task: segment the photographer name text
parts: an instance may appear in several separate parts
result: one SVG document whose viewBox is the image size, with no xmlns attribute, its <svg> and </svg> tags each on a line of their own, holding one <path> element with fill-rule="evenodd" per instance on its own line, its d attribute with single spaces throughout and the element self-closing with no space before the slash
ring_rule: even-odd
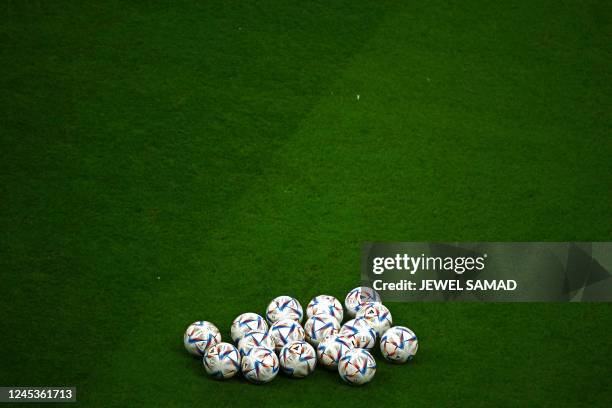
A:
<svg viewBox="0 0 612 408">
<path fill-rule="evenodd" d="M 382 280 L 376 280 L 372 281 L 374 290 L 383 291 L 513 291 L 517 289 L 517 282 L 514 280 L 467 280 L 429 279 L 419 281 L 419 282 L 404 279 L 396 282 L 386 282 Z"/>
</svg>

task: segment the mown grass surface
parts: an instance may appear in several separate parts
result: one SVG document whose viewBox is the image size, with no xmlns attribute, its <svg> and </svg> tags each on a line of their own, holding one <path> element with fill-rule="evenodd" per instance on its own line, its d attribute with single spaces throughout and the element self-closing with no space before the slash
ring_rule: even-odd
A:
<svg viewBox="0 0 612 408">
<path fill-rule="evenodd" d="M 291 293 L 304 304 L 321 292 L 341 297 L 359 282 L 359 252 L 363 241 L 514 241 L 611 240 L 610 45 L 610 6 L 600 1 L 561 3 L 539 0 L 515 6 L 474 0 L 461 5 L 438 1 L 406 3 L 372 1 L 302 2 L 110 2 L 5 2 L 1 7 L 0 46 L 0 258 L 2 323 L 0 385 L 77 385 L 81 404 L 104 406 L 213 404 L 322 406 L 343 404 L 494 405 L 608 405 L 612 400 L 609 389 L 612 313 L 610 304 L 390 304 L 395 322 L 415 329 L 422 344 L 413 365 L 396 367 L 380 362 L 375 381 L 360 390 L 343 385 L 335 374 L 319 370 L 302 382 L 282 378 L 262 387 L 237 379 L 222 383 L 211 381 L 181 347 L 182 330 L 195 319 L 211 320 L 228 340 L 231 320 L 244 311 L 262 312 L 271 297 Z"/>
</svg>

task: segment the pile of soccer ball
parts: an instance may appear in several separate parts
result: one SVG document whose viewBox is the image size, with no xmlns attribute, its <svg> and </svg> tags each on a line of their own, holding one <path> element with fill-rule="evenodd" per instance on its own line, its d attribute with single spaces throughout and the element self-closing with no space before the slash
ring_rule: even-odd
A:
<svg viewBox="0 0 612 408">
<path fill-rule="evenodd" d="M 392 325 L 392 317 L 387 307 L 381 303 L 379 293 L 368 287 L 359 287 L 350 291 L 345 300 L 346 313 L 353 318 L 341 325 L 344 315 L 341 303 L 334 296 L 320 295 L 311 300 L 306 309 L 307 319 L 302 328 L 303 310 L 298 300 L 288 296 L 278 296 L 267 306 L 266 319 L 255 313 L 244 313 L 235 318 L 231 326 L 231 338 L 237 346 L 221 341 L 220 332 L 216 326 L 206 321 L 198 321 L 189 326 L 184 335 L 184 346 L 190 354 L 202 358 L 206 373 L 218 379 L 228 379 L 241 371 L 244 377 L 251 382 L 259 384 L 269 382 L 281 371 L 290 377 L 303 378 L 313 371 L 317 363 L 329 369 L 337 369 L 342 379 L 351 385 L 361 385 L 371 381 L 376 371 L 376 362 L 370 351 L 375 346 L 378 337 L 382 356 L 392 363 L 404 363 L 412 359 L 418 348 L 418 342 L 414 333 L 406 327 Z"/>
</svg>

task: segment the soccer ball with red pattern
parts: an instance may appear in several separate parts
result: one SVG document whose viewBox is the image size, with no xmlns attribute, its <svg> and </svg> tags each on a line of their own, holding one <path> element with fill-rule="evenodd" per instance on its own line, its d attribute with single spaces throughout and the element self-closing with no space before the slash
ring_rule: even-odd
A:
<svg viewBox="0 0 612 408">
<path fill-rule="evenodd" d="M 279 353 L 279 358 L 281 370 L 286 374 L 292 377 L 299 378 L 305 377 L 313 371 L 316 365 L 316 353 L 313 347 L 305 341 L 294 341 L 284 346 Z"/>
<path fill-rule="evenodd" d="M 232 377 L 239 372 L 240 368 L 241 357 L 236 347 L 228 343 L 222 342 L 210 347 L 207 351 L 203 359 L 203 364 L 206 372 L 210 375 L 217 379 L 227 379 Z"/>
<path fill-rule="evenodd" d="M 268 332 L 268 326 L 265 320 L 259 315 L 255 313 L 244 313 L 235 318 L 231 326 L 231 335 L 232 339 L 236 344 L 246 334 L 250 332 L 255 331 Z"/>
<path fill-rule="evenodd" d="M 317 348 L 317 355 L 319 364 L 328 369 L 336 369 L 340 358 L 348 351 L 354 348 L 354 344 L 352 338 L 335 334 L 327 337 L 320 342 Z"/>
<path fill-rule="evenodd" d="M 278 296 L 269 303 L 266 312 L 266 318 L 271 324 L 282 319 L 291 319 L 301 323 L 303 316 L 303 310 L 301 304 L 294 298 L 287 296 Z"/>
<path fill-rule="evenodd" d="M 241 366 L 244 377 L 250 382 L 258 384 L 270 382 L 275 378 L 279 370 L 279 360 L 273 350 L 265 347 L 254 347 L 242 358 L 242 362 Z"/>
<path fill-rule="evenodd" d="M 358 311 L 362 304 L 370 302 L 374 302 L 377 303 L 381 301 L 380 295 L 373 289 L 369 287 L 357 287 L 350 291 L 347 295 L 345 299 L 345 306 L 347 310 L 347 314 L 351 317 L 355 317 L 357 311 Z"/>
<path fill-rule="evenodd" d="M 401 364 L 413 359 L 418 350 L 418 339 L 412 330 L 402 326 L 394 326 L 386 331 L 381 338 L 380 343 L 381 352 L 384 358 L 388 361 Z"/>
<path fill-rule="evenodd" d="M 270 328 L 269 335 L 274 343 L 274 350 L 279 353 L 283 346 L 294 341 L 303 341 L 305 338 L 305 332 L 299 322 L 291 319 L 285 319 L 275 322 Z"/>
<path fill-rule="evenodd" d="M 343 319 L 343 311 L 342 306 L 338 299 L 332 296 L 328 295 L 319 295 L 312 299 L 309 303 L 306 310 L 307 316 L 309 318 L 313 316 L 322 314 L 329 315 L 335 318 L 340 324 Z"/>
<path fill-rule="evenodd" d="M 361 317 L 369 321 L 379 337 L 392 326 L 392 316 L 388 308 L 381 303 L 369 302 L 361 305 L 356 315 L 356 319 Z"/>
<path fill-rule="evenodd" d="M 194 356 L 201 357 L 203 356 L 208 348 L 216 344 L 221 342 L 221 335 L 217 327 L 212 323 L 205 321 L 196 321 L 187 328 L 183 336 L 184 345 L 187 351 Z"/>
<path fill-rule="evenodd" d="M 274 343 L 271 337 L 265 332 L 257 331 L 253 331 L 244 335 L 240 340 L 238 344 L 238 349 L 241 356 L 245 355 L 254 347 L 264 347 L 274 349 Z"/>
<path fill-rule="evenodd" d="M 340 325 L 336 319 L 329 315 L 325 315 L 321 314 L 310 317 L 306 322 L 304 326 L 306 340 L 316 347 L 325 337 L 338 333 L 340 329 Z"/>
<path fill-rule="evenodd" d="M 356 347 L 359 348 L 370 349 L 374 347 L 376 342 L 376 332 L 370 322 L 364 318 L 356 318 L 348 321 L 343 325 L 340 331 L 340 334 L 348 337 L 351 337 Z"/>
<path fill-rule="evenodd" d="M 357 348 L 348 351 L 340 359 L 338 366 L 338 370 L 340 375 L 343 380 L 352 385 L 362 385 L 368 383 L 373 377 L 376 371 L 377 366 L 373 356 L 366 350 Z"/>
</svg>

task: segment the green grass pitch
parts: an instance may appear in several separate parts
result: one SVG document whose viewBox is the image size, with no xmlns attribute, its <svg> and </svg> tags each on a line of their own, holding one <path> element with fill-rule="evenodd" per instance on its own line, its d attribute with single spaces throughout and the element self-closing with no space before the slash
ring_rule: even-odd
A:
<svg viewBox="0 0 612 408">
<path fill-rule="evenodd" d="M 371 406 L 513 406 L 612 405 L 612 304 L 391 303 L 395 323 L 407 325 L 419 335 L 420 349 L 413 364 L 395 367 L 381 361 L 375 379 L 362 389 L 345 386 L 337 375 L 320 369 L 304 380 L 277 379 L 262 387 L 236 379 L 220 383 L 207 378 L 199 362 L 188 357 L 182 346 L 182 332 L 193 320 L 206 319 L 218 325 L 227 340 L 232 319 L 246 310 L 261 313 L 274 295 L 293 294 L 305 305 L 312 296 L 325 293 L 341 297 L 359 282 L 360 247 L 364 241 L 611 241 L 612 144 L 610 134 L 612 91 L 612 7 L 604 0 L 491 2 L 357 0 L 323 1 L 4 1 L 0 4 L 0 311 L 0 385 L 75 385 L 80 405 L 87 406 Z"/>
</svg>

